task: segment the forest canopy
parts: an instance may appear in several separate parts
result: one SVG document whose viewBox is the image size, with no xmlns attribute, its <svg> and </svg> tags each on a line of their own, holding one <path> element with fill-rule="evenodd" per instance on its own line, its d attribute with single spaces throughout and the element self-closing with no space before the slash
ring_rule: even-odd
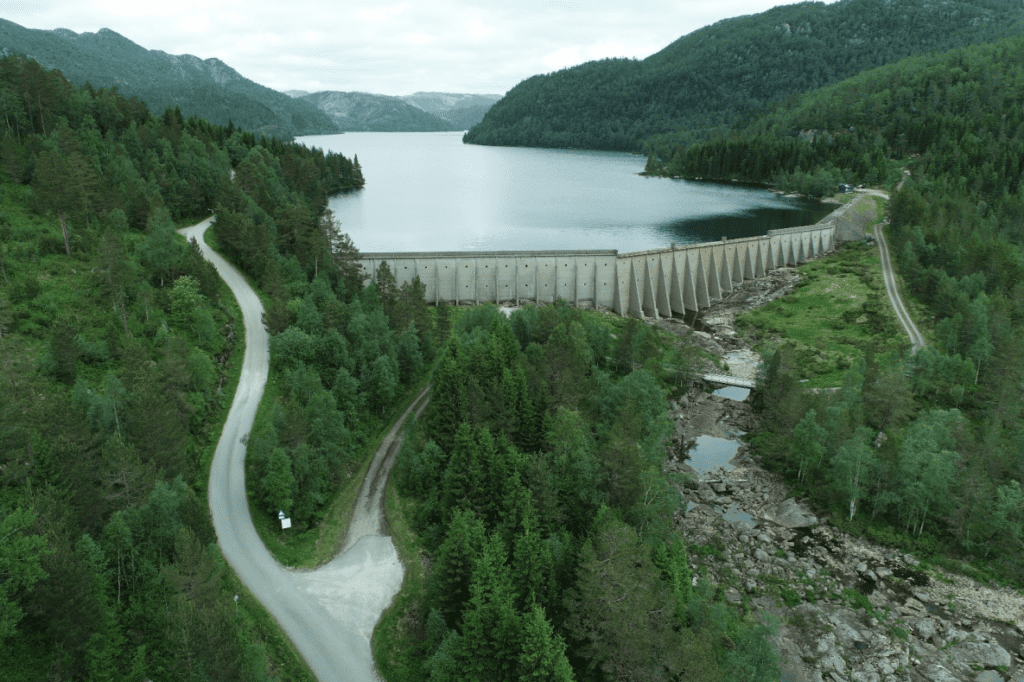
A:
<svg viewBox="0 0 1024 682">
<path fill-rule="evenodd" d="M 527 79 L 508 92 L 463 139 L 471 144 L 597 149 L 640 152 L 648 139 L 668 132 L 685 140 L 700 140 L 721 126 L 759 116 L 768 105 L 785 101 L 789 96 L 849 78 L 863 71 L 909 57 L 1021 34 L 1023 13 L 1019 3 L 1001 0 L 938 3 L 927 0 L 844 0 L 830 4 L 809 2 L 780 6 L 756 15 L 728 19 L 688 34 L 645 60 L 606 59 Z"/>
<path fill-rule="evenodd" d="M 361 276 L 334 253 L 347 245 L 326 207 L 328 194 L 364 183 L 357 160 L 184 116 L 175 108 L 155 117 L 139 102 L 105 89 L 79 88 L 29 59 L 0 58 L 0 538 L 0 666 L 6 680 L 71 679 L 125 679 L 264 680 L 275 670 L 302 671 L 303 666 L 227 568 L 216 545 L 205 496 L 206 472 L 237 379 L 243 332 L 237 304 L 197 246 L 178 237 L 175 228 L 219 214 L 221 247 L 269 291 L 270 311 L 287 327 L 292 290 L 318 280 L 349 299 L 361 291 Z"/>
</svg>

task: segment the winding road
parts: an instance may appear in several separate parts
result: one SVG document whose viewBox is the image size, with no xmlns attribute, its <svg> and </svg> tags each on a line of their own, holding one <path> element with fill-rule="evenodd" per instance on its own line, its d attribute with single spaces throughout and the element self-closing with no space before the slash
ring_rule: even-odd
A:
<svg viewBox="0 0 1024 682">
<path fill-rule="evenodd" d="M 884 234 L 884 226 L 887 220 L 876 227 L 875 234 L 879 246 L 883 276 L 888 296 L 892 306 L 899 320 L 909 337 L 912 345 L 911 353 L 914 354 L 925 346 L 925 341 L 905 307 L 898 292 L 894 273 L 891 264 L 888 246 Z M 860 190 L 864 193 L 884 198 L 888 201 L 889 197 L 888 193 L 878 190 Z"/>
<path fill-rule="evenodd" d="M 221 551 L 240 579 L 280 624 L 319 682 L 374 682 L 378 681 L 369 643 L 375 625 L 402 585 L 403 568 L 390 537 L 383 535 L 383 499 L 386 481 L 401 441 L 401 429 L 407 416 L 426 407 L 426 389 L 391 428 L 374 457 L 362 488 L 341 553 L 334 560 L 312 571 L 291 570 L 280 565 L 265 548 L 252 523 L 245 488 L 244 472 L 245 444 L 267 381 L 269 366 L 269 338 L 262 321 L 263 309 L 259 298 L 238 270 L 206 245 L 203 237 L 213 218 L 178 231 L 188 239 L 196 239 L 202 251 L 231 289 L 243 313 L 246 347 L 240 379 L 211 467 L 208 494 L 213 523 Z"/>
</svg>

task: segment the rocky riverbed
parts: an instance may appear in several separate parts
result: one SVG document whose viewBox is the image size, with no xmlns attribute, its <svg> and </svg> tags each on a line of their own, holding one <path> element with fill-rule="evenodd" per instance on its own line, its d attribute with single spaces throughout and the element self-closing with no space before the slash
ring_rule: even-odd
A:
<svg viewBox="0 0 1024 682">
<path fill-rule="evenodd" d="M 776 642 L 783 659 L 783 682 L 897 681 L 1024 682 L 1024 597 L 1016 591 L 992 587 L 935 569 L 924 570 L 915 557 L 847 535 L 815 516 L 814 511 L 789 496 L 782 479 L 760 467 L 745 442 L 736 444 L 726 460 L 699 461 L 692 449 L 696 443 L 734 442 L 758 423 L 748 403 L 712 394 L 713 387 L 702 387 L 671 403 L 675 431 L 663 469 L 691 473 L 691 479 L 680 491 L 685 502 L 676 513 L 675 524 L 688 541 L 706 549 L 690 557 L 693 570 L 724 591 L 726 600 L 779 624 Z M 746 283 L 700 317 L 694 337 L 702 346 L 728 363 L 731 375 L 757 372 L 752 350 L 733 330 L 734 315 L 788 293 L 800 276 L 795 270 L 783 269 L 762 280 Z M 661 320 L 657 325 L 681 335 L 691 333 L 679 320 Z"/>
</svg>

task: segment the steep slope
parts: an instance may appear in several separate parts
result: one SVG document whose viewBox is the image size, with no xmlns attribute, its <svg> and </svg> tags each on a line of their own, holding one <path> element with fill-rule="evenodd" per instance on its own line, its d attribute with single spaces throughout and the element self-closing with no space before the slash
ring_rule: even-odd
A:
<svg viewBox="0 0 1024 682">
<path fill-rule="evenodd" d="M 328 117 L 307 102 L 294 99 L 245 78 L 227 64 L 215 58 L 203 60 L 191 55 L 172 55 L 156 50 L 147 50 L 110 29 L 78 34 L 65 28 L 48 31 L 25 28 L 0 18 L 0 54 L 23 54 L 33 58 L 46 68 L 58 69 L 73 83 L 80 86 L 88 83 L 97 88 L 117 87 L 121 94 L 145 101 L 153 114 L 160 114 L 168 107 L 179 107 L 185 117 L 196 116 L 220 125 L 226 125 L 231 121 L 240 128 L 288 139 L 296 135 L 335 132 L 336 128 Z"/>
<path fill-rule="evenodd" d="M 405 102 L 402 98 L 358 92 L 347 92 L 325 91 L 297 97 L 301 101 L 309 103 L 328 116 L 341 131 L 400 132 L 450 131 L 456 129 L 450 123 L 412 104 Z"/>
<path fill-rule="evenodd" d="M 700 137 L 703 131 L 760 112 L 771 101 L 848 78 L 861 71 L 912 56 L 1021 34 L 1024 8 L 1019 0 L 841 0 L 833 4 L 807 3 L 777 7 L 761 14 L 724 20 L 683 37 L 645 60 L 614 59 L 588 63 L 544 76 L 535 76 L 517 85 L 465 136 L 465 142 L 481 144 L 610 149 L 639 151 L 644 141 L 654 135 L 682 130 L 685 136 Z"/>
<path fill-rule="evenodd" d="M 893 183 L 902 176 L 897 164 L 908 166 L 914 174 L 961 181 L 964 189 L 980 195 L 987 203 L 985 210 L 1018 202 L 1024 159 L 1024 115 L 1015 104 L 1024 75 L 1024 36 L 905 60 L 863 73 L 839 83 L 807 93 L 746 126 L 674 151 L 664 169 L 668 174 L 692 177 L 800 184 L 811 171 L 823 178 L 830 194 L 838 181 L 879 185 Z M 1000 223 L 1002 229 L 1014 228 L 1019 218 Z"/>
</svg>

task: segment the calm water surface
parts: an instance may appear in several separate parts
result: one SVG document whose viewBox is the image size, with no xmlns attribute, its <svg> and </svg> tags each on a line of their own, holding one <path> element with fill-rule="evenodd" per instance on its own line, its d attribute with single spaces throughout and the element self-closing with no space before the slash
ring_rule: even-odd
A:
<svg viewBox="0 0 1024 682">
<path fill-rule="evenodd" d="M 768 229 L 815 223 L 832 209 L 815 201 L 784 198 L 761 189 L 638 176 L 646 162 L 641 156 L 622 153 L 462 145 L 460 132 L 450 133 L 352 133 L 298 138 L 301 143 L 358 157 L 366 180 L 365 188 L 332 197 L 330 207 L 360 251 L 412 251 L 614 249 L 624 252 L 666 247 L 670 242 L 688 243 L 765 234 Z"/>
</svg>

